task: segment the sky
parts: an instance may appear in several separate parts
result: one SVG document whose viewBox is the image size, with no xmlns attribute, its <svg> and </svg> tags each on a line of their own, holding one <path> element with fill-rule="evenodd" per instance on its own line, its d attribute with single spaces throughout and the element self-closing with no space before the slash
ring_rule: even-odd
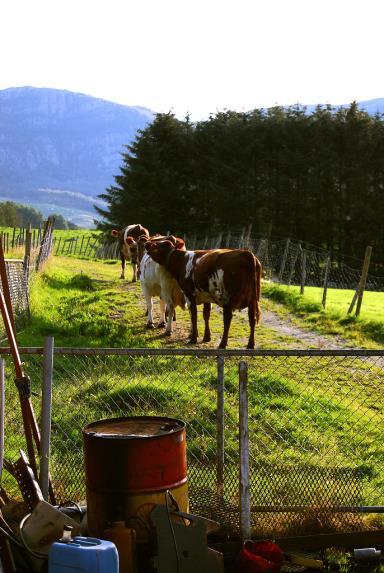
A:
<svg viewBox="0 0 384 573">
<path fill-rule="evenodd" d="M 146 107 L 156 112 L 172 112 L 181 119 L 188 113 L 195 122 L 226 109 L 241 111 L 278 105 L 330 103 L 336 105 L 384 97 L 383 50 L 384 0 L 206 0 L 0 0 L 0 89 L 22 86 L 46 87 L 70 90 L 127 105 Z"/>
</svg>

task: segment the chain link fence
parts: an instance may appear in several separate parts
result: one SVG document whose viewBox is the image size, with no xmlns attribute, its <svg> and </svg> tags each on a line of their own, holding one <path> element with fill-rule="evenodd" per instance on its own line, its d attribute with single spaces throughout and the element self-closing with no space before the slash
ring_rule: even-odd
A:
<svg viewBox="0 0 384 573">
<path fill-rule="evenodd" d="M 228 537 L 239 536 L 239 470 L 239 424 L 244 412 L 239 412 L 239 362 L 246 362 L 248 369 L 248 407 L 250 492 L 252 535 L 263 537 L 363 529 L 369 526 L 365 512 L 372 506 L 383 505 L 384 489 L 384 415 L 383 407 L 384 351 L 335 351 L 327 350 L 285 351 L 272 350 L 240 351 L 137 349 L 56 349 L 54 357 L 51 462 L 51 474 L 58 501 L 85 501 L 85 483 L 82 443 L 82 428 L 95 420 L 135 415 L 154 415 L 180 418 L 186 422 L 190 511 L 218 520 Z M 8 459 L 15 462 L 20 447 L 24 448 L 17 392 L 12 381 L 12 370 L 7 357 L 5 453 Z M 32 380 L 32 398 L 35 410 L 39 417 L 42 370 L 42 349 L 21 349 L 25 367 Z M 3 486 L 16 494 L 17 488 L 6 472 L 3 476 Z M 4 357 L 8 349 L 1 349 Z"/>
</svg>

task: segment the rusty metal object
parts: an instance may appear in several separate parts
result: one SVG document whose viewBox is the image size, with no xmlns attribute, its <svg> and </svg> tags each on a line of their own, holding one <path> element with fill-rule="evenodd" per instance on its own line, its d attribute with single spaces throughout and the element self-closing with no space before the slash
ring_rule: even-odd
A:
<svg viewBox="0 0 384 573">
<path fill-rule="evenodd" d="M 27 505 L 29 510 L 32 511 L 39 501 L 43 501 L 43 496 L 33 470 L 23 450 L 20 450 L 20 457 L 14 464 L 6 460 L 5 459 L 4 464 L 5 469 L 15 478 L 18 484 L 24 501 Z"/>
<path fill-rule="evenodd" d="M 136 529 L 138 541 L 147 539 L 150 526 L 149 515 L 156 504 L 166 504 L 165 493 L 170 490 L 179 508 L 184 511 L 188 511 L 185 423 L 171 418 L 143 416 L 102 420 L 91 424 L 83 429 L 87 498 L 87 514 L 89 535 L 100 536 L 110 523 L 120 520 L 126 521 L 127 525 Z"/>
</svg>

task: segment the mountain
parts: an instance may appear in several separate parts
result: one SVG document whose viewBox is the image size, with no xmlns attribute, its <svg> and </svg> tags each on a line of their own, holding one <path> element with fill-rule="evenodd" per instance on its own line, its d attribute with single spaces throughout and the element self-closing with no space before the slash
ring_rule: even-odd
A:
<svg viewBox="0 0 384 573">
<path fill-rule="evenodd" d="M 384 98 L 375 98 L 377 99 L 367 100 L 357 102 L 358 108 L 365 111 L 369 114 L 373 116 L 377 114 L 384 114 Z M 304 105 L 301 107 L 305 108 L 307 113 L 310 114 L 316 110 L 317 105 L 314 104 L 310 105 Z M 343 108 L 349 108 L 352 102 L 347 104 L 333 105 L 331 104 L 332 108 L 336 109 Z M 325 104 L 321 104 L 319 105 L 325 106 Z"/>
<path fill-rule="evenodd" d="M 114 182 L 114 175 L 118 174 L 124 147 L 134 139 L 138 129 L 143 129 L 154 118 L 154 112 L 146 108 L 126 106 L 78 93 L 50 88 L 19 87 L 0 90 L 0 200 L 10 200 L 31 205 L 47 215 L 52 212 L 58 212 L 75 223 L 84 226 L 91 226 L 96 213 L 92 204 L 101 202 L 95 198 Z"/>
</svg>

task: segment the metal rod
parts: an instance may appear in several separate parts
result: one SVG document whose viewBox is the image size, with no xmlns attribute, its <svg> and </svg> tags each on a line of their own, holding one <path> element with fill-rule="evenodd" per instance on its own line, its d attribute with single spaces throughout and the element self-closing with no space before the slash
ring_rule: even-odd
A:
<svg viewBox="0 0 384 573">
<path fill-rule="evenodd" d="M 39 483 L 44 498 L 47 502 L 49 498 L 49 471 L 50 449 L 51 427 L 52 391 L 53 362 L 54 348 L 54 337 L 46 337 L 44 341 L 43 369 L 42 392 L 41 430 L 40 453 L 40 464 Z"/>
<path fill-rule="evenodd" d="M 250 505 L 249 452 L 248 410 L 248 366 L 246 362 L 240 360 L 239 365 L 239 443 L 240 465 L 239 487 L 240 507 L 240 531 L 242 540 L 250 539 L 251 535 L 251 509 Z"/>
<path fill-rule="evenodd" d="M 224 411 L 224 357 L 217 357 L 217 371 L 218 375 L 217 394 L 217 470 L 217 491 L 218 495 L 223 496 L 224 490 L 224 474 L 225 452 L 225 445 L 224 432 L 225 428 Z"/>
<path fill-rule="evenodd" d="M 336 506 L 328 505 L 330 506 L 316 507 L 316 512 L 320 512 L 349 513 L 384 513 L 384 506 Z M 314 508 L 310 506 L 303 506 L 299 505 L 289 506 L 284 505 L 278 506 L 256 506 L 252 505 L 251 508 L 252 512 L 267 513 L 277 513 L 281 512 L 288 513 L 292 512 L 297 513 L 306 513 L 311 510 L 314 511 Z"/>
<path fill-rule="evenodd" d="M 266 357 L 314 357 L 318 356 L 329 357 L 384 357 L 384 350 L 370 349 L 342 349 L 338 350 L 332 349 L 289 349 L 285 350 L 277 349 L 259 349 L 255 350 L 239 349 L 187 349 L 143 348 L 98 348 L 76 347 L 55 347 L 54 351 L 55 355 L 120 355 L 143 356 L 147 355 L 156 356 L 180 356 L 213 357 L 217 356 L 228 357 L 246 357 L 250 358 L 259 356 Z M 37 355 L 43 355 L 43 347 L 19 347 L 20 354 Z M 0 347 L 0 354 L 11 354 L 11 347 Z"/>
</svg>

